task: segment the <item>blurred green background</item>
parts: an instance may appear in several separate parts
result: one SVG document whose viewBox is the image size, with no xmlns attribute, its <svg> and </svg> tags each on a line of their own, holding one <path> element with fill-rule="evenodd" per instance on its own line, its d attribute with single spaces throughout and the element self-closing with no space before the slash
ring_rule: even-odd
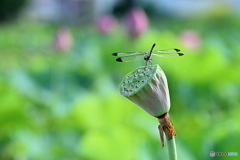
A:
<svg viewBox="0 0 240 160">
<path fill-rule="evenodd" d="M 209 10 L 201 10 L 202 13 L 179 17 L 168 12 L 157 13 L 151 6 L 143 6 L 136 11 L 132 10 L 131 3 L 126 3 L 128 7 L 117 7 L 105 16 L 83 13 L 93 18 L 79 20 L 82 14 L 78 15 L 69 22 L 67 18 L 60 19 L 51 21 L 32 16 L 31 8 L 35 6 L 28 2 L 20 12 L 14 10 L 14 16 L 7 14 L 1 18 L 0 29 L 0 160 L 120 160 L 162 160 L 168 158 L 166 147 L 162 149 L 157 128 L 158 124 L 157 119 L 149 115 L 140 108 L 122 96 L 118 90 L 118 86 L 124 76 L 139 66 L 144 65 L 144 61 L 129 63 L 119 63 L 115 61 L 115 57 L 111 56 L 112 52 L 148 51 L 153 43 L 157 44 L 156 49 L 179 48 L 185 55 L 181 57 L 167 59 L 154 57 L 154 62 L 161 66 L 168 78 L 171 101 L 170 115 L 177 133 L 176 141 L 179 160 L 191 160 L 214 159 L 218 160 L 233 159 L 239 159 L 239 156 L 231 157 L 217 156 L 213 158 L 209 156 L 211 151 L 220 152 L 240 152 L 240 115 L 240 44 L 240 29 L 239 13 L 233 12 L 232 8 L 223 4 L 215 5 Z M 192 7 L 185 5 L 186 9 Z"/>
</svg>

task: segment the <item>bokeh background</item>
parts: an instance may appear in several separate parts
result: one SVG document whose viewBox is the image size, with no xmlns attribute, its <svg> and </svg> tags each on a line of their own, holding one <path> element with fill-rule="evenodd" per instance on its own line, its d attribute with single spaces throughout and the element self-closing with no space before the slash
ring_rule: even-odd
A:
<svg viewBox="0 0 240 160">
<path fill-rule="evenodd" d="M 158 160 L 163 160 L 168 158 L 166 147 L 162 149 L 157 128 L 158 121 L 119 93 L 118 86 L 124 76 L 139 66 L 145 65 L 144 61 L 129 63 L 117 63 L 111 53 L 115 52 L 140 51 L 148 51 L 153 43 L 157 44 L 156 49 L 179 48 L 185 55 L 181 57 L 165 59 L 153 56 L 155 62 L 161 66 L 168 78 L 171 101 L 170 116 L 177 132 L 176 142 L 179 160 L 212 160 L 239 159 L 240 155 L 233 157 L 210 157 L 210 152 L 240 152 L 240 59 L 240 4 L 238 0 L 199 1 L 191 0 L 143 0 L 139 1 L 129 0 L 1 0 L 0 5 L 0 160 Z"/>
</svg>

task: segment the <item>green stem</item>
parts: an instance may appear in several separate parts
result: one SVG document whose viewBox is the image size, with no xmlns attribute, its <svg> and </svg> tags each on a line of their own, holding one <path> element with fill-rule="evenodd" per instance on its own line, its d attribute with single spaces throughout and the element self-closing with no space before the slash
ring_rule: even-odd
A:
<svg viewBox="0 0 240 160">
<path fill-rule="evenodd" d="M 161 141 L 162 143 L 162 147 L 164 147 L 164 133 L 165 133 L 167 141 L 168 150 L 169 156 L 169 160 L 177 160 L 177 155 L 175 139 L 176 132 L 172 123 L 169 115 L 168 112 L 167 112 L 162 115 L 157 117 L 160 124 L 158 127 Z"/>
<path fill-rule="evenodd" d="M 177 160 L 177 153 L 175 140 L 175 136 L 173 136 L 172 139 L 168 139 L 167 137 L 167 143 L 169 158 L 169 160 Z"/>
</svg>

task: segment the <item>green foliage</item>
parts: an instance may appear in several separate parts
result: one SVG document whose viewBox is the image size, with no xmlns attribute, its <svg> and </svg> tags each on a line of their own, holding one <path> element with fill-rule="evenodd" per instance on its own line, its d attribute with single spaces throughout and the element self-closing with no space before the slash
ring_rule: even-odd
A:
<svg viewBox="0 0 240 160">
<path fill-rule="evenodd" d="M 168 22 L 160 21 L 141 37 L 135 40 L 129 39 L 120 29 L 110 35 L 105 35 L 86 29 L 71 28 L 74 38 L 75 45 L 71 50 L 64 52 L 57 51 L 52 48 L 52 44 L 55 27 L 38 24 L 24 23 L 1 26 L 0 31 L 0 107 L 0 159 L 33 159 L 37 160 L 68 159 L 73 160 L 77 159 L 86 160 L 144 160 L 167 159 L 166 147 L 162 150 L 157 128 L 157 120 L 123 97 L 118 92 L 118 86 L 124 76 L 146 62 L 126 63 L 117 63 L 111 53 L 121 51 L 147 51 L 153 43 L 157 44 L 156 49 L 180 48 L 185 55 L 181 57 L 168 59 L 153 57 L 154 63 L 158 63 L 164 71 L 168 79 L 171 101 L 171 107 L 170 114 L 177 133 L 176 141 L 179 159 L 210 159 L 209 151 L 222 152 L 240 152 L 239 148 L 240 138 L 239 116 L 240 110 L 240 67 L 239 44 L 238 19 L 224 19 L 226 25 L 222 28 L 210 26 L 210 21 L 200 21 L 194 22 L 186 20 Z M 179 37 L 180 33 L 187 29 L 195 30 L 200 36 L 202 45 L 198 48 L 190 49 L 183 45 Z M 220 160 L 226 159 L 226 157 L 214 157 Z"/>
</svg>

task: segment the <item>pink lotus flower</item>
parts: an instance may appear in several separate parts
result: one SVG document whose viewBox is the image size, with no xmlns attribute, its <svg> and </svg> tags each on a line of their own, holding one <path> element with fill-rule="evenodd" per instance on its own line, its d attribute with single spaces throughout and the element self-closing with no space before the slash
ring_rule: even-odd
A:
<svg viewBox="0 0 240 160">
<path fill-rule="evenodd" d="M 125 18 L 125 22 L 127 34 L 129 34 L 132 38 L 138 37 L 145 32 L 148 28 L 148 18 L 143 9 L 138 7 L 131 9 L 131 11 L 127 14 Z"/>
<path fill-rule="evenodd" d="M 69 50 L 72 46 L 73 41 L 72 36 L 70 32 L 67 28 L 59 28 L 56 32 L 54 42 L 54 46 L 57 50 L 61 51 L 65 51 Z"/>
<path fill-rule="evenodd" d="M 103 33 L 109 33 L 111 32 L 116 28 L 117 22 L 116 18 L 112 15 L 104 15 L 100 17 L 99 17 L 96 22 L 96 25 L 97 29 Z"/>
<path fill-rule="evenodd" d="M 201 40 L 200 36 L 196 31 L 190 30 L 185 30 L 187 31 L 183 31 L 180 35 L 180 37 L 181 41 L 186 48 L 192 49 L 196 49 L 200 47 L 201 45 Z"/>
</svg>

